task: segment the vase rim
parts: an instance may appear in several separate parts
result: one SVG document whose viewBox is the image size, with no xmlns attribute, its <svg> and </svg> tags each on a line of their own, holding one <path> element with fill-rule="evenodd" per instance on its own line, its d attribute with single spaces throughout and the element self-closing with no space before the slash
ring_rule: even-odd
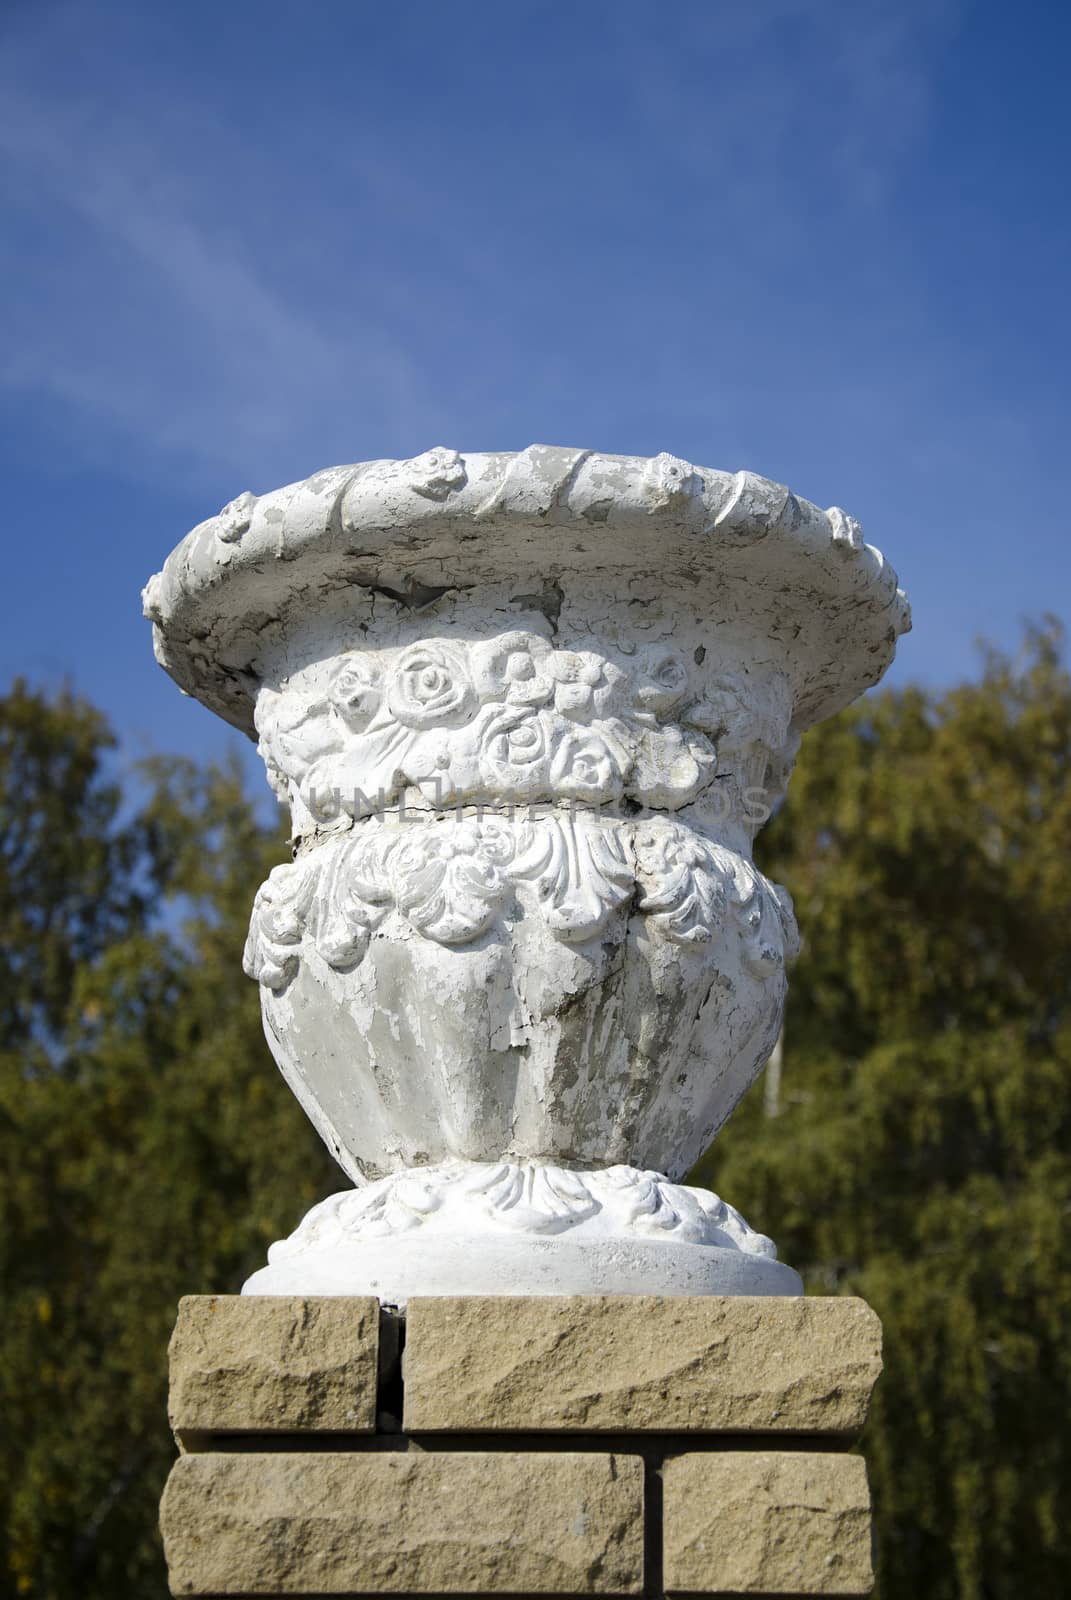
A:
<svg viewBox="0 0 1071 1600">
<path fill-rule="evenodd" d="M 260 661 L 297 624 L 313 616 L 329 595 L 348 585 L 383 594 L 411 612 L 428 612 L 429 633 L 437 628 L 432 608 L 439 597 L 485 583 L 524 579 L 538 591 L 519 598 L 538 606 L 540 592 L 554 594 L 560 577 L 611 583 L 616 573 L 629 583 L 688 596 L 710 613 L 712 624 L 739 627 L 779 640 L 793 680 L 796 725 L 802 729 L 847 704 L 882 676 L 911 620 L 908 602 L 882 553 L 865 543 L 858 523 L 835 506 L 825 512 L 779 484 L 746 471 L 728 472 L 693 465 L 665 452 L 649 459 L 535 444 L 524 451 L 464 454 L 441 446 L 407 460 L 380 460 L 330 468 L 262 496 L 244 493 L 188 533 L 143 590 L 144 614 L 153 622 L 156 657 L 181 688 L 251 737 Z"/>
</svg>

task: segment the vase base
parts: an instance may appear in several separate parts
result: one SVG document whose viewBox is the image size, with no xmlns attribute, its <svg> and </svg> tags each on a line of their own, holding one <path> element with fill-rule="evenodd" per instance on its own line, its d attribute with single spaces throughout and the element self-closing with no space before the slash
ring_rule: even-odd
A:
<svg viewBox="0 0 1071 1600">
<path fill-rule="evenodd" d="M 799 1296 L 804 1292 L 800 1276 L 786 1264 L 731 1249 L 661 1240 L 560 1239 L 520 1238 L 496 1240 L 483 1237 L 419 1238 L 362 1241 L 345 1250 L 301 1254 L 260 1269 L 242 1287 L 246 1295 L 375 1295 L 382 1304 L 402 1309 L 413 1296 L 628 1294 L 680 1296 L 715 1295 Z"/>
<path fill-rule="evenodd" d="M 749 1227 L 739 1212 L 706 1190 L 672 1183 L 660 1174 L 624 1166 L 595 1170 L 570 1169 L 530 1160 L 477 1163 L 457 1160 L 391 1175 L 365 1187 L 333 1195 L 312 1209 L 292 1235 L 270 1248 L 268 1264 L 245 1283 L 243 1293 L 254 1295 L 375 1295 L 384 1305 L 403 1306 L 411 1296 L 600 1294 L 715 1295 L 801 1295 L 800 1275 L 778 1260 L 773 1242 Z"/>
</svg>

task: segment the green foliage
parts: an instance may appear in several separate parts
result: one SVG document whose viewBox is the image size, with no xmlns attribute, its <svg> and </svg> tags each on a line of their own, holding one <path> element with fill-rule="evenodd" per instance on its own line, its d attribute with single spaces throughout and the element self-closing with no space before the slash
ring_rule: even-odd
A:
<svg viewBox="0 0 1071 1600">
<path fill-rule="evenodd" d="M 135 871 L 139 843 L 131 830 L 115 826 L 120 800 L 118 786 L 104 775 L 103 762 L 115 743 L 98 711 L 64 693 L 50 705 L 16 682 L 0 717 L 0 946 L 4 954 L 3 984 L 0 988 L 0 1041 L 7 1049 L 62 1028 L 76 967 L 144 916 Z"/>
<path fill-rule="evenodd" d="M 876 1497 L 881 1600 L 1017 1600 L 1063 1593 L 1071 1566 L 1071 1476 L 1063 1434 L 1071 1400 L 1071 1261 L 1068 1249 L 1071 1171 L 1071 688 L 1056 626 L 1030 633 L 1018 664 L 987 652 L 981 681 L 936 697 L 915 689 L 873 697 L 807 737 L 789 802 L 760 840 L 761 865 L 797 898 L 805 944 L 789 1000 L 779 1114 L 766 1113 L 762 1084 L 748 1096 L 702 1166 L 701 1174 L 778 1240 L 782 1256 L 803 1271 L 811 1292 L 862 1294 L 885 1321 L 886 1363 L 864 1445 Z"/>
<path fill-rule="evenodd" d="M 887 1365 L 864 1441 L 877 1501 L 881 1600 L 1017 1600 L 1063 1593 L 1071 1519 L 1062 1436 L 1071 1399 L 1069 1222 L 1071 1107 L 1071 691 L 1055 627 L 1031 633 L 1017 664 L 990 652 L 979 681 L 938 697 L 913 688 L 874 697 L 808 736 L 789 802 L 760 839 L 762 866 L 794 891 L 806 942 L 790 998 L 779 1115 L 765 1112 L 761 1084 L 743 1104 L 704 1165 L 704 1176 L 775 1237 L 816 1293 L 862 1293 L 885 1320 Z M 67 694 L 51 700 L 17 685 L 0 703 L 0 1270 L 5 1293 L 0 1339 L 0 1511 L 6 1531 L 0 1597 L 149 1600 L 167 1589 L 155 1529 L 157 1500 L 174 1451 L 166 1423 L 165 1346 L 181 1293 L 232 1290 L 338 1175 L 273 1068 L 260 1031 L 256 991 L 237 967 L 253 890 L 286 848 L 243 791 L 237 771 L 159 760 L 120 785 L 109 731 L 97 711 Z"/>
<path fill-rule="evenodd" d="M 0 1270 L 5 1292 L 0 1344 L 0 1508 L 5 1528 L 0 1594 L 44 1600 L 100 1600 L 164 1594 L 167 1585 L 155 1528 L 158 1497 L 174 1454 L 166 1417 L 166 1346 L 181 1293 L 234 1290 L 316 1198 L 338 1185 L 338 1174 L 271 1064 L 260 1028 L 256 990 L 237 966 L 253 888 L 286 850 L 281 834 L 260 824 L 234 770 L 196 771 L 186 763 L 156 761 L 138 776 L 139 807 L 124 806 L 109 765 L 112 739 L 96 711 L 67 694 L 52 703 L 19 685 L 0 705 L 0 914 L 4 937 L 0 1015 Z"/>
</svg>

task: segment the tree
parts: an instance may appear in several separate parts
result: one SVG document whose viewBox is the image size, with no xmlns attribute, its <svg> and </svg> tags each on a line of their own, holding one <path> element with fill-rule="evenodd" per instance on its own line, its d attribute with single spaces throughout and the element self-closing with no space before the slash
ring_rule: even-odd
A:
<svg viewBox="0 0 1071 1600">
<path fill-rule="evenodd" d="M 1061 1435 L 1071 1402 L 1069 1217 L 1071 1213 L 1071 694 L 1059 628 L 1030 630 L 1019 662 L 987 650 L 980 681 L 937 696 L 915 688 L 873 697 L 807 736 L 788 802 L 760 841 L 761 864 L 797 897 L 804 940 L 787 1014 L 779 1116 L 764 1115 L 761 1085 L 747 1098 L 703 1164 L 700 1173 L 776 1239 L 813 1291 L 864 1295 L 885 1321 L 886 1365 L 864 1441 L 877 1505 L 880 1600 L 1012 1600 L 1063 1593 L 1071 1564 L 1069 1466 Z"/>
<path fill-rule="evenodd" d="M 914 688 L 878 694 L 807 736 L 788 802 L 760 838 L 761 865 L 794 892 L 806 941 L 790 996 L 778 1116 L 766 1114 L 759 1084 L 715 1144 L 701 1174 L 776 1239 L 815 1293 L 862 1293 L 885 1320 L 887 1364 L 864 1441 L 876 1497 L 881 1600 L 1017 1600 L 1061 1594 L 1070 1557 L 1069 1467 L 1061 1444 L 1069 1402 L 1071 1049 L 1071 688 L 1056 627 L 1031 632 L 1016 663 L 989 651 L 979 681 L 938 696 Z M 166 1588 L 156 1529 L 157 1500 L 175 1451 L 166 1424 L 166 1344 L 181 1293 L 233 1290 L 339 1175 L 272 1066 L 260 1030 L 256 990 L 237 965 L 253 892 L 286 846 L 244 793 L 237 766 L 204 769 L 161 758 L 121 784 L 111 734 L 97 711 L 68 693 L 51 699 L 17 685 L 0 703 L 0 1273 L 5 1290 L 0 1335 L 0 1504 L 6 1551 L 0 1595 L 43 1600 L 155 1600 Z"/>
<path fill-rule="evenodd" d="M 113 739 L 99 713 L 66 692 L 53 702 L 18 685 L 0 704 L 0 900 L 4 981 L 0 1011 L 0 1269 L 5 1291 L 0 1343 L 0 1493 L 7 1557 L 0 1593 L 48 1600 L 157 1596 L 167 1588 L 156 1530 L 157 1503 L 174 1451 L 166 1415 L 166 1347 L 178 1297 L 187 1291 L 233 1291 L 315 1199 L 339 1184 L 337 1172 L 271 1065 L 261 1034 L 256 989 L 240 974 L 239 959 L 253 888 L 286 850 L 280 832 L 260 822 L 234 767 L 199 772 L 185 762 L 156 761 L 143 770 L 126 800 L 113 770 Z"/>
</svg>

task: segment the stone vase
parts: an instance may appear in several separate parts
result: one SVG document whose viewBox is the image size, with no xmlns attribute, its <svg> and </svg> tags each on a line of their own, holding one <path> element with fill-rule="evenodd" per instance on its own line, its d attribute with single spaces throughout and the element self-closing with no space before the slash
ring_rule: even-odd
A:
<svg viewBox="0 0 1071 1600">
<path fill-rule="evenodd" d="M 752 839 L 783 793 L 802 731 L 879 680 L 910 617 L 895 575 L 841 510 L 822 511 L 766 479 L 699 468 L 666 454 L 648 460 L 537 446 L 518 454 L 460 455 L 450 450 L 332 469 L 260 498 L 245 493 L 188 535 L 144 592 L 159 661 L 185 690 L 258 741 L 272 786 L 293 816 L 293 861 L 276 868 L 255 898 L 244 966 L 260 986 L 266 1037 L 281 1073 L 354 1186 L 317 1206 L 245 1287 L 253 1293 L 373 1293 L 393 1304 L 412 1294 L 515 1292 L 799 1293 L 799 1278 L 729 1204 L 680 1182 L 762 1068 L 777 1037 L 797 934 L 790 898 L 753 866 Z"/>
</svg>

